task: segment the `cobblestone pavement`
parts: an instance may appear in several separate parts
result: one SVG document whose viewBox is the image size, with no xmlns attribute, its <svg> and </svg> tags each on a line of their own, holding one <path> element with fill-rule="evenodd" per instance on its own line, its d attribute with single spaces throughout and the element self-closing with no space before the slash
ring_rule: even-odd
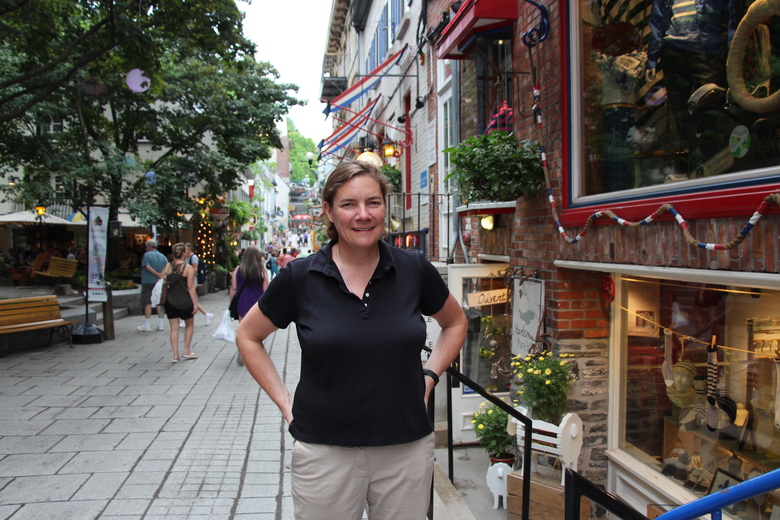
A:
<svg viewBox="0 0 780 520">
<path fill-rule="evenodd" d="M 115 321 L 116 340 L 93 345 L 55 346 L 0 357 L 0 518 L 17 520 L 132 519 L 229 519 L 284 520 L 293 518 L 289 478 L 290 437 L 280 413 L 243 367 L 236 365 L 236 345 L 212 339 L 228 300 L 224 291 L 201 297 L 202 304 L 217 316 L 206 327 L 202 313 L 196 317 L 192 349 L 200 358 L 172 364 L 168 321 L 163 332 L 136 332 L 143 319 L 137 315 Z M 290 389 L 295 387 L 299 371 L 300 353 L 293 327 L 275 332 L 266 345 Z M 25 340 L 20 333 L 14 341 Z"/>
<path fill-rule="evenodd" d="M 138 332 L 135 327 L 143 324 L 143 316 L 133 315 L 115 320 L 115 341 L 69 347 L 67 343 L 0 356 L 0 520 L 85 520 L 93 518 L 123 520 L 226 519 L 293 520 L 289 467 L 292 441 L 279 411 L 242 366 L 237 366 L 235 344 L 212 339 L 228 303 L 226 290 L 199 297 L 204 307 L 216 315 L 207 327 L 202 314 L 196 316 L 192 349 L 200 358 L 172 364 L 168 320 L 164 332 Z M 456 466 L 456 486 L 479 519 L 506 519 L 504 509 L 492 510 L 492 496 L 485 486 L 480 447 L 461 451 Z M 265 344 L 290 390 L 296 387 L 300 368 L 300 352 L 295 327 L 275 332 Z M 52 294 L 52 286 L 0 287 L 0 299 Z M 474 518 L 468 510 L 443 509 L 437 496 L 434 519 Z M 16 334 L 9 341 L 24 342 L 24 334 Z M 446 460 L 446 453 L 438 449 L 436 455 Z M 470 462 L 468 452 L 477 453 Z"/>
</svg>

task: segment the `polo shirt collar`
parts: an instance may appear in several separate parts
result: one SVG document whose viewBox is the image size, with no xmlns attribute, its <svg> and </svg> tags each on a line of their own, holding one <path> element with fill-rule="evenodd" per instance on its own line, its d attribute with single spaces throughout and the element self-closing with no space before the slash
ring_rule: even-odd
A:
<svg viewBox="0 0 780 520">
<path fill-rule="evenodd" d="M 332 249 L 336 242 L 331 241 L 320 249 L 313 257 L 310 266 L 310 271 L 322 272 L 323 274 L 335 277 L 340 279 L 340 274 L 332 257 Z M 386 273 L 395 268 L 395 262 L 389 246 L 384 240 L 379 240 L 379 248 L 380 258 L 373 278 L 382 278 Z"/>
</svg>

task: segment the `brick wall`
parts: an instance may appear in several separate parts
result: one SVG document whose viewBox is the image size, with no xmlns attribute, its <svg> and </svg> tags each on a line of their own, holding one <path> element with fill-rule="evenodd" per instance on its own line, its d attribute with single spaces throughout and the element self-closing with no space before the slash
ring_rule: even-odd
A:
<svg viewBox="0 0 780 520">
<path fill-rule="evenodd" d="M 688 244 L 678 224 L 671 217 L 634 230 L 611 222 L 595 225 L 577 245 L 569 245 L 555 229 L 547 196 L 543 193 L 532 199 L 520 199 L 515 215 L 513 239 L 510 252 L 512 265 L 527 272 L 538 270 L 546 282 L 546 331 L 555 338 L 562 351 L 576 354 L 578 378 L 571 392 L 569 410 L 579 413 L 586 426 L 581 471 L 594 482 L 604 484 L 606 480 L 608 349 L 610 306 L 599 296 L 600 273 L 555 268 L 553 262 L 558 259 L 579 261 L 776 273 L 780 267 L 778 244 L 779 216 L 765 216 L 741 245 L 730 251 L 707 251 Z M 563 104 L 560 68 L 562 54 L 559 3 L 549 5 L 551 28 L 548 39 L 534 49 L 540 64 L 539 76 L 544 129 L 543 138 L 550 167 L 551 183 L 560 212 L 563 124 Z M 700 242 L 724 243 L 730 241 L 743 227 L 754 208 L 745 208 L 746 213 L 730 218 L 705 218 L 688 221 L 691 233 Z M 515 131 L 519 139 L 539 140 L 536 123 L 529 115 L 533 103 L 531 74 L 518 75 L 520 98 L 516 109 Z M 538 12 L 527 4 L 522 7 L 514 41 L 515 71 L 532 71 L 528 51 L 518 36 L 538 22 Z M 568 228 L 569 237 L 576 235 L 581 228 Z M 619 206 L 612 210 L 619 214 Z"/>
</svg>

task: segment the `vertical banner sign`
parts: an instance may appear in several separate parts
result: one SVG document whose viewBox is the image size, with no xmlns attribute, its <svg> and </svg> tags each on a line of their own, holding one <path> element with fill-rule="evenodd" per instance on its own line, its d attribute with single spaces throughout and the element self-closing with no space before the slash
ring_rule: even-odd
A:
<svg viewBox="0 0 780 520">
<path fill-rule="evenodd" d="M 88 220 L 89 246 L 87 268 L 88 291 L 87 296 L 88 301 L 95 302 L 103 302 L 107 301 L 107 293 L 105 287 L 105 262 L 107 247 L 108 225 L 108 208 L 96 207 L 89 207 Z"/>
<path fill-rule="evenodd" d="M 535 342 L 538 334 L 545 333 L 540 328 L 540 320 L 542 319 L 544 291 L 544 281 L 531 278 L 525 280 L 521 286 L 519 278 L 514 279 L 512 334 L 512 355 L 527 355 L 531 347 Z"/>
</svg>

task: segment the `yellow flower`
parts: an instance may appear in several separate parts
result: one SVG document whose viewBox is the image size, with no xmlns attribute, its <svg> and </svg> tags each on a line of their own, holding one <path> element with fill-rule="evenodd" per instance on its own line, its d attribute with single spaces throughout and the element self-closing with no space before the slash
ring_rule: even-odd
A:
<svg viewBox="0 0 780 520">
<path fill-rule="evenodd" d="M 487 411 L 488 414 L 492 414 L 494 410 L 492 409 L 491 409 Z"/>
<path fill-rule="evenodd" d="M 536 375 L 541 375 L 541 370 L 535 370 L 534 373 Z"/>
<path fill-rule="evenodd" d="M 524 395 L 524 391 L 522 390 L 518 391 L 518 393 L 522 395 L 523 393 Z"/>
<path fill-rule="evenodd" d="M 551 369 L 547 368 L 545 371 L 545 375 L 550 375 L 552 373 Z"/>
<path fill-rule="evenodd" d="M 545 384 L 548 385 L 552 384 L 551 383 L 551 380 L 546 380 Z"/>
<path fill-rule="evenodd" d="M 474 424 L 477 422 L 476 419 L 471 419 L 471 423 Z"/>
<path fill-rule="evenodd" d="M 560 362 L 561 366 L 566 365 L 568 362 L 568 360 L 564 360 Z"/>
<path fill-rule="evenodd" d="M 484 424 L 479 424 L 478 427 L 478 429 L 484 429 Z"/>
<path fill-rule="evenodd" d="M 528 368 L 527 372 L 530 373 L 534 373 L 534 369 L 532 368 Z"/>
</svg>

